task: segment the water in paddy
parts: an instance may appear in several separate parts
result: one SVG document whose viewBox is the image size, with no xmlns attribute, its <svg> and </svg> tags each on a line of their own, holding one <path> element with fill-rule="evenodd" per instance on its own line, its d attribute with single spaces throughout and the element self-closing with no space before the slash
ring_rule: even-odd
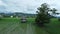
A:
<svg viewBox="0 0 60 34">
<path fill-rule="evenodd" d="M 8 24 L 3 27 L 2 25 L 3 28 L 1 29 L 0 27 L 1 31 L 0 29 L 0 34 L 48 34 L 48 33 L 39 27 L 36 26 L 30 23 L 18 23 L 20 24 L 14 23 L 13 24 L 11 23 Z M 3 23 L 3 25 L 4 25 L 4 24 Z"/>
</svg>

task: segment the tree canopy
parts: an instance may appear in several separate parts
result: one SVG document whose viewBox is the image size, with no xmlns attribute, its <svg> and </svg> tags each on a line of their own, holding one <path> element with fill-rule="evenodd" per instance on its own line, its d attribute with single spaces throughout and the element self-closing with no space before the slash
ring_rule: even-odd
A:
<svg viewBox="0 0 60 34">
<path fill-rule="evenodd" d="M 57 10 L 55 8 L 51 9 L 50 6 L 46 3 L 42 3 L 44 4 L 40 4 L 42 5 L 36 9 L 38 9 L 37 14 L 38 12 L 35 22 L 36 20 L 36 23 L 42 26 L 44 23 L 49 23 L 50 22 L 50 18 L 51 18 L 49 13 L 47 13 L 51 11 L 54 15 Z"/>
</svg>

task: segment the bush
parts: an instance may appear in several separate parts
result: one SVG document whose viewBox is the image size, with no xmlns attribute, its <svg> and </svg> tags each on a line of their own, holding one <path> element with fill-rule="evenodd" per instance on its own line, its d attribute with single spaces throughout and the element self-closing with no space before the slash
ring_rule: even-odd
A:
<svg viewBox="0 0 60 34">
<path fill-rule="evenodd" d="M 60 18 L 57 20 L 60 21 Z"/>
</svg>

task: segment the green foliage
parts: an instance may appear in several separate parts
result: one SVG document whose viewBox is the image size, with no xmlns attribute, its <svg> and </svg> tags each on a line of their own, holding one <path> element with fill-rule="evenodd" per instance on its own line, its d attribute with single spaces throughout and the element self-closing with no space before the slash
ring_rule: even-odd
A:
<svg viewBox="0 0 60 34">
<path fill-rule="evenodd" d="M 60 18 L 57 20 L 60 21 Z"/>
<path fill-rule="evenodd" d="M 60 34 L 60 21 L 59 23 L 58 19 L 54 18 L 52 18 L 50 23 L 49 24 L 45 24 L 46 26 L 42 28 L 38 27 L 32 23 L 34 23 L 34 19 L 36 18 L 28 18 L 27 17 L 28 21 L 27 23 L 22 23 L 20 22 L 20 18 L 2 18 L 4 19 L 0 21 L 0 34 L 13 34 L 17 33 L 22 34 L 20 33 L 24 34 L 28 33 L 29 34 L 29 33 L 32 34 Z M 19 23 L 20 23 L 20 24 L 19 25 Z M 23 30 L 24 30 L 24 31 L 23 32 Z M 27 32 L 27 31 L 28 31 L 29 32 Z M 32 33 L 32 32 L 33 32 L 34 33 Z"/>
<path fill-rule="evenodd" d="M 55 8 L 51 9 L 50 9 L 48 4 L 44 3 L 40 6 L 42 7 L 36 8 L 38 9 L 37 13 L 38 13 L 36 18 L 35 21 L 36 23 L 43 26 L 44 23 L 49 23 L 50 21 L 51 15 L 47 12 L 52 11 L 52 13 L 56 14 L 55 13 L 56 9 Z"/>
<path fill-rule="evenodd" d="M 1 21 L 1 17 L 0 19 Z"/>
<path fill-rule="evenodd" d="M 1 21 L 1 17 L 0 19 Z"/>
</svg>

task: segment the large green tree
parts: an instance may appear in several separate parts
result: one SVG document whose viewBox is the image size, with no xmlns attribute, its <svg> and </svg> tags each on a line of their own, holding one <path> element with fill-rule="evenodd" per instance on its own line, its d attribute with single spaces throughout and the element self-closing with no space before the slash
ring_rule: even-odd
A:
<svg viewBox="0 0 60 34">
<path fill-rule="evenodd" d="M 36 18 L 35 21 L 38 25 L 43 26 L 45 22 L 46 23 L 49 23 L 50 21 L 51 15 L 49 13 L 50 10 L 53 14 L 54 12 L 55 14 L 56 10 L 54 7 L 53 9 L 49 8 L 50 6 L 48 4 L 44 3 L 42 4 L 41 5 L 41 6 L 36 9 L 38 9 L 37 13 L 38 13 Z"/>
</svg>

